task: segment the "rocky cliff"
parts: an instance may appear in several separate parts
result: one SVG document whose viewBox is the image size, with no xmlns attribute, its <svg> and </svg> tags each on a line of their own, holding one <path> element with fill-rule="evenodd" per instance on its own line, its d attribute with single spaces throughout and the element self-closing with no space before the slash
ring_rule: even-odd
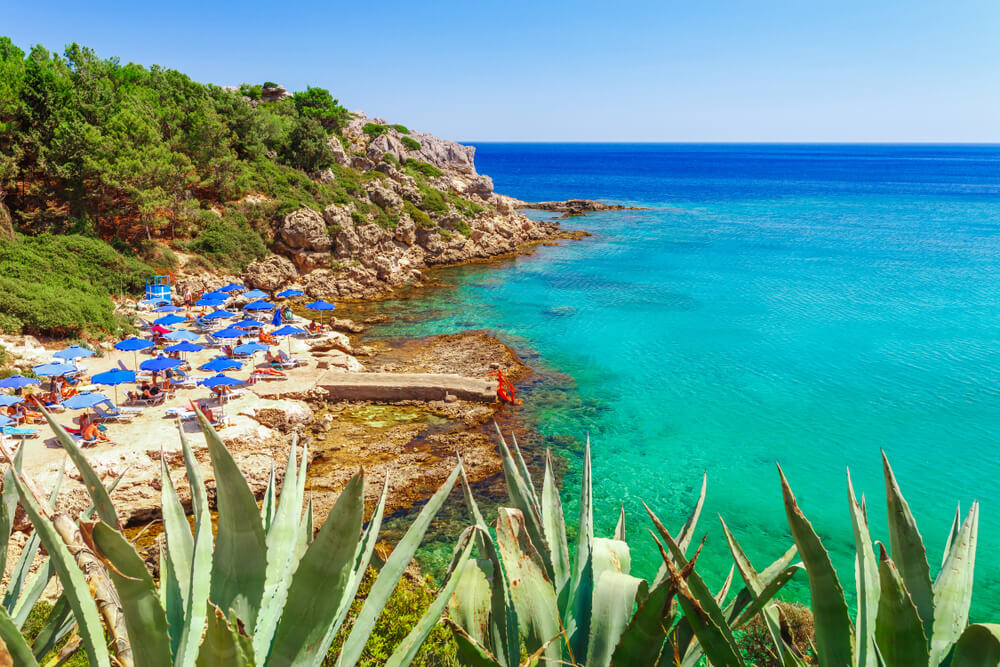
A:
<svg viewBox="0 0 1000 667">
<path fill-rule="evenodd" d="M 528 243 L 567 235 L 557 223 L 532 221 L 517 211 L 518 200 L 494 192 L 492 180 L 474 169 L 474 148 L 415 131 L 355 112 L 353 120 L 329 142 L 338 166 L 313 176 L 323 183 L 336 183 L 339 178 L 349 181 L 351 196 L 320 211 L 306 206 L 288 214 L 276 223 L 270 245 L 274 253 L 250 265 L 241 278 L 248 284 L 269 291 L 295 284 L 314 297 L 365 298 L 377 297 L 396 286 L 419 279 L 423 268 L 489 258 L 514 252 Z"/>
</svg>

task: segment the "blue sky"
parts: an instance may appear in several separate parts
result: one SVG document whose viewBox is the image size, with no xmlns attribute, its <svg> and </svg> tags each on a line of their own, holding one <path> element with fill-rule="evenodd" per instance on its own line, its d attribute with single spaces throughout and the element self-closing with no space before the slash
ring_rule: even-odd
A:
<svg viewBox="0 0 1000 667">
<path fill-rule="evenodd" d="M 0 31 L 23 48 L 39 43 L 56 51 L 75 41 L 126 61 L 174 67 L 199 80 L 221 84 L 274 80 L 293 90 L 316 84 L 329 89 L 347 106 L 446 137 L 466 141 L 809 141 L 1000 142 L 1000 3 L 995 0 L 889 0 L 858 2 L 854 0 L 579 2 L 322 2 L 58 2 L 8 0 L 0 16 Z"/>
</svg>

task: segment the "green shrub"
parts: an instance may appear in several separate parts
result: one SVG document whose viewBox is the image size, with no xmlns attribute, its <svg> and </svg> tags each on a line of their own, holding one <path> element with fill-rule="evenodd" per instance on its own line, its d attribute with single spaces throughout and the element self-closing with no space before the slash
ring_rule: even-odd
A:
<svg viewBox="0 0 1000 667">
<path fill-rule="evenodd" d="M 75 235 L 64 236 L 43 234 L 35 237 L 19 236 L 13 241 L 0 244 L 0 327 L 28 333 L 63 337 L 81 335 L 86 332 L 95 335 L 119 332 L 130 328 L 127 322 L 115 314 L 110 295 L 120 293 L 141 294 L 146 278 L 156 273 L 155 269 L 137 259 L 122 254 L 103 241 Z"/>
<path fill-rule="evenodd" d="M 260 100 L 263 86 L 261 84 L 253 85 L 242 83 L 239 90 L 240 94 L 252 100 Z"/>
<path fill-rule="evenodd" d="M 407 149 L 411 151 L 415 151 L 420 150 L 421 144 L 416 140 L 407 136 L 401 137 L 401 142 Z"/>
<path fill-rule="evenodd" d="M 455 230 L 462 234 L 462 235 L 466 237 L 470 237 L 473 231 L 471 227 L 463 220 L 459 220 L 454 226 Z"/>
<path fill-rule="evenodd" d="M 773 639 L 762 616 L 758 614 L 747 623 L 742 630 L 736 633 L 736 639 L 742 655 L 748 662 L 756 667 L 782 667 L 782 664 L 775 654 Z M 781 618 L 787 623 L 787 629 L 796 649 L 806 658 L 808 664 L 815 664 L 815 653 L 813 649 L 815 638 L 815 629 L 814 620 L 811 610 L 805 605 L 780 601 L 775 604 L 780 611 Z"/>
<path fill-rule="evenodd" d="M 450 191 L 445 194 L 447 198 L 464 217 L 471 218 L 477 216 L 484 210 L 482 206 L 477 203 L 462 197 Z"/>
<path fill-rule="evenodd" d="M 438 178 L 444 174 L 436 167 L 426 162 L 410 158 L 405 161 L 404 171 L 418 180 L 422 180 L 423 177 L 432 178 Z"/>
<path fill-rule="evenodd" d="M 399 167 L 399 162 L 396 158 L 392 153 L 385 153 L 382 157 L 383 161 L 396 167 Z"/>
<path fill-rule="evenodd" d="M 363 132 L 373 138 L 388 133 L 389 129 L 388 126 L 367 122 L 362 128 Z"/>
<path fill-rule="evenodd" d="M 23 324 L 20 319 L 10 314 L 4 312 L 0 312 L 0 333 L 14 335 L 22 334 L 22 328 Z"/>
<path fill-rule="evenodd" d="M 452 240 L 453 236 L 448 230 L 441 228 L 438 231 L 442 239 L 447 242 Z"/>
<path fill-rule="evenodd" d="M 225 217 L 208 222 L 200 234 L 186 244 L 188 249 L 207 258 L 217 265 L 234 272 L 242 271 L 249 263 L 267 254 L 267 249 L 259 233 L 250 228 L 242 214 L 232 212 Z"/>
<path fill-rule="evenodd" d="M 392 124 L 388 126 L 401 134 L 405 135 L 410 133 L 410 130 L 406 126 L 399 124 Z"/>
<path fill-rule="evenodd" d="M 432 229 L 437 226 L 427 214 L 419 209 L 409 201 L 404 201 L 404 212 L 410 215 L 417 226 L 426 229 Z"/>
<path fill-rule="evenodd" d="M 444 215 L 449 212 L 449 207 L 440 191 L 422 184 L 417 186 L 422 198 L 422 208 L 427 211 L 433 214 Z"/>
</svg>

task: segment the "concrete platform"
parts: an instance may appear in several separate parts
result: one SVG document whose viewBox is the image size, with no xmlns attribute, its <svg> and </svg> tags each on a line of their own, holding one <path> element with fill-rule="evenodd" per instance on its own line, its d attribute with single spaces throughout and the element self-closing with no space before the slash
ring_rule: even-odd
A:
<svg viewBox="0 0 1000 667">
<path fill-rule="evenodd" d="M 465 377 L 453 374 L 407 373 L 379 373 L 375 372 L 357 373 L 327 371 L 315 384 L 328 391 L 333 400 L 362 400 L 385 401 L 416 400 L 430 401 L 443 400 L 448 393 L 462 400 L 484 402 L 494 402 L 496 398 L 496 381 Z"/>
</svg>

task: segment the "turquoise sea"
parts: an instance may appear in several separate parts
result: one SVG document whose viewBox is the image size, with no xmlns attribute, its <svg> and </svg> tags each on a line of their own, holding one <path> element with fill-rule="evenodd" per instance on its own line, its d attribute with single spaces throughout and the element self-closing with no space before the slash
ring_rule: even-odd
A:
<svg viewBox="0 0 1000 667">
<path fill-rule="evenodd" d="M 628 517 L 635 568 L 652 577 L 658 558 L 640 501 L 645 501 L 674 529 L 681 525 L 707 472 L 708 498 L 699 531 L 709 536 L 698 569 L 720 584 L 731 562 L 717 523 L 721 513 L 759 568 L 790 546 L 775 463 L 780 463 L 807 514 L 831 551 L 845 587 L 853 597 L 853 546 L 844 472 L 849 465 L 856 489 L 866 494 L 874 536 L 887 540 L 880 449 L 887 451 L 928 547 L 932 572 L 936 572 L 956 505 L 982 501 L 974 617 L 997 619 L 1000 605 L 1000 373 L 1000 146 L 477 144 L 477 168 L 493 177 L 497 191 L 532 201 L 584 197 L 643 207 L 649 210 L 601 213 L 565 222 L 594 235 L 504 263 L 447 270 L 441 277 L 451 284 L 418 300 L 391 302 L 386 311 L 397 316 L 376 334 L 412 336 L 484 327 L 496 331 L 548 374 L 524 391 L 524 416 L 537 425 L 538 441 L 568 458 L 564 495 L 568 516 L 575 517 L 582 439 L 589 433 L 593 445 L 597 533 L 610 534 L 622 502 Z M 803 577 L 790 595 L 807 595 Z"/>
</svg>

